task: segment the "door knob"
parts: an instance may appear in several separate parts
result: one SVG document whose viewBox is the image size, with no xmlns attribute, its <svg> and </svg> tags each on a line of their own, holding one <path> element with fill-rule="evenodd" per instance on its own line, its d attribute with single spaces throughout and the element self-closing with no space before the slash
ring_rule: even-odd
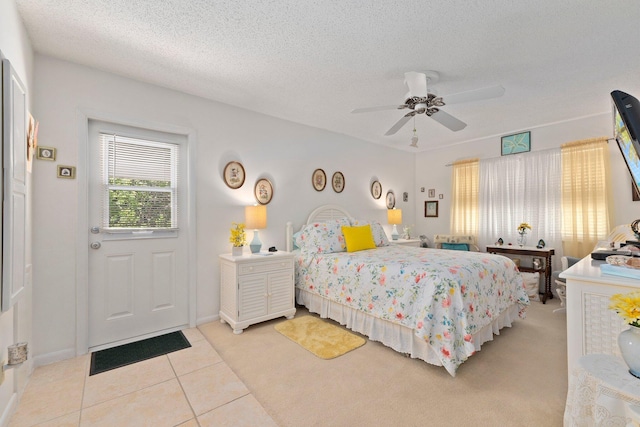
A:
<svg viewBox="0 0 640 427">
<path fill-rule="evenodd" d="M 90 245 L 91 248 L 94 249 L 99 249 L 101 247 L 101 243 L 99 242 L 92 242 Z"/>
<path fill-rule="evenodd" d="M 100 232 L 100 227 L 96 226 L 92 226 L 94 227 L 91 227 L 90 232 L 93 234 L 99 234 Z"/>
</svg>

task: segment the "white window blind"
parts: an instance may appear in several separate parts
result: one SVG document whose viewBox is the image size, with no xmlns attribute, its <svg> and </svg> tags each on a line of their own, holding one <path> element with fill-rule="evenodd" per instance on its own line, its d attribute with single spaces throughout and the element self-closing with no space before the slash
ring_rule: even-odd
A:
<svg viewBox="0 0 640 427">
<path fill-rule="evenodd" d="M 479 206 L 479 159 L 471 159 L 455 162 L 452 166 L 452 185 L 451 210 L 450 231 L 454 234 L 472 235 L 477 236 L 478 230 Z"/>
<path fill-rule="evenodd" d="M 119 135 L 100 133 L 101 157 L 103 187 L 103 229 L 110 231 L 168 230 L 177 229 L 178 219 L 178 148 L 176 144 L 131 138 Z"/>
<path fill-rule="evenodd" d="M 611 198 L 613 193 L 611 187 L 609 149 L 606 136 L 563 144 L 561 148 L 562 156 L 562 229 L 564 248 L 567 254 L 578 257 L 583 257 L 590 253 L 597 245 L 599 240 L 606 238 L 611 228 L 613 202 Z"/>
</svg>

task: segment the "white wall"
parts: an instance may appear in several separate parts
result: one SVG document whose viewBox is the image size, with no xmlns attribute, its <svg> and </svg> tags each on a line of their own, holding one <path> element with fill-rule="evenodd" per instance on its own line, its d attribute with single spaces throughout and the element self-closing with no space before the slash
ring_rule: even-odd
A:
<svg viewBox="0 0 640 427">
<path fill-rule="evenodd" d="M 288 220 L 298 227 L 314 207 L 326 203 L 343 204 L 356 216 L 386 221 L 384 198 L 374 201 L 368 192 L 373 178 L 380 180 L 384 192 L 394 189 L 398 207 L 403 208 L 404 224 L 415 225 L 415 234 L 449 233 L 450 162 L 471 157 L 487 158 L 500 156 L 500 137 L 489 138 L 416 154 L 377 146 L 356 139 L 285 121 L 43 56 L 36 55 L 35 110 L 40 123 L 39 144 L 58 148 L 57 162 L 36 161 L 34 165 L 34 239 L 34 355 L 45 360 L 54 360 L 74 354 L 77 339 L 75 309 L 77 293 L 76 270 L 76 252 L 87 250 L 87 245 L 77 245 L 78 181 L 56 179 L 55 165 L 59 164 L 78 165 L 78 112 L 91 110 L 143 122 L 162 123 L 193 129 L 197 136 L 196 180 L 197 184 L 197 323 L 215 319 L 219 308 L 218 254 L 229 251 L 228 235 L 231 222 L 243 221 L 243 206 L 253 203 L 253 185 L 259 177 L 267 177 L 274 184 L 274 199 L 268 206 L 268 229 L 260 231 L 263 245 L 284 248 L 284 228 Z M 558 147 L 564 142 L 612 134 L 610 113 L 531 129 L 533 150 Z M 617 223 L 629 222 L 638 216 L 640 205 L 631 202 L 629 177 L 615 144 L 610 144 L 613 165 Z M 318 167 L 324 169 L 328 177 L 339 169 L 346 177 L 345 191 L 338 195 L 329 188 L 317 193 L 311 186 L 311 172 Z M 247 179 L 241 190 L 231 190 L 222 182 L 221 171 L 228 160 L 240 160 L 246 169 Z M 424 218 L 424 202 L 430 188 L 436 189 L 436 200 L 440 202 L 438 218 Z M 409 203 L 402 202 L 402 194 L 406 190 L 410 196 Z"/>
<path fill-rule="evenodd" d="M 0 50 L 11 63 L 16 72 L 26 87 L 28 96 L 28 105 L 33 106 L 33 52 L 28 37 L 17 12 L 16 6 L 12 0 L 0 0 Z M 28 273 L 25 292 L 19 302 L 10 310 L 0 315 L 0 359 L 6 360 L 7 354 L 6 348 L 10 345 L 20 341 L 26 341 L 32 344 L 32 296 L 31 277 Z M 28 375 L 33 367 L 31 358 L 22 367 L 6 371 L 5 381 L 0 385 L 0 425 L 7 425 L 10 416 L 15 408 L 17 400 L 17 393 L 21 393 L 24 389 Z M 31 209 L 30 196 L 27 196 L 27 241 L 26 254 L 27 268 L 30 269 L 31 257 L 31 222 L 30 217 Z M 27 176 L 28 189 L 30 188 L 31 177 Z"/>
<path fill-rule="evenodd" d="M 274 185 L 274 198 L 268 206 L 268 228 L 259 232 L 264 245 L 285 249 L 285 223 L 292 220 L 297 228 L 315 206 L 328 203 L 343 204 L 355 216 L 387 222 L 384 197 L 376 201 L 370 195 L 370 181 L 375 177 L 383 184 L 383 192 L 394 189 L 398 207 L 405 208 L 405 222 L 413 224 L 414 200 L 402 202 L 402 192 L 412 192 L 415 172 L 413 154 L 369 144 L 356 139 L 296 124 L 43 56 L 36 55 L 36 112 L 40 121 L 39 145 L 57 147 L 57 162 L 37 161 L 34 165 L 34 240 L 34 337 L 36 357 L 47 361 L 68 356 L 76 344 L 75 324 L 76 278 L 76 251 L 86 251 L 89 245 L 77 245 L 78 181 L 56 179 L 56 164 L 84 166 L 78 163 L 78 112 L 90 110 L 143 122 L 165 123 L 195 130 L 197 137 L 196 180 L 197 184 L 197 322 L 215 319 L 219 309 L 219 283 L 218 254 L 230 251 L 229 230 L 232 222 L 243 222 L 244 206 L 254 203 L 253 186 L 258 178 L 267 177 Z M 323 192 L 316 192 L 311 185 L 311 173 L 317 168 L 323 168 L 329 178 L 336 170 L 344 173 L 346 184 L 344 191 L 338 195 L 328 186 Z M 244 186 L 237 190 L 230 190 L 222 181 L 222 169 L 229 160 L 238 160 L 243 163 L 247 176 Z"/>
<path fill-rule="evenodd" d="M 197 184 L 197 322 L 215 319 L 219 306 L 219 275 L 217 254 L 229 251 L 229 224 L 243 220 L 244 206 L 253 203 L 253 185 L 259 177 L 268 177 L 274 185 L 274 199 L 268 206 L 268 228 L 260 232 L 263 245 L 284 248 L 284 224 L 291 220 L 297 228 L 313 208 L 321 204 L 334 203 L 344 205 L 356 216 L 386 222 L 384 198 L 374 201 L 369 192 L 371 179 L 379 179 L 385 192 L 394 189 L 398 207 L 403 208 L 404 224 L 415 225 L 415 235 L 449 232 L 450 162 L 470 157 L 486 158 L 500 156 L 500 137 L 495 137 L 416 154 L 377 146 L 352 138 L 296 124 L 39 55 L 35 59 L 35 88 L 31 82 L 31 53 L 11 0 L 0 0 L 0 48 L 14 60 L 14 64 L 35 95 L 35 115 L 40 121 L 39 144 L 58 148 L 56 162 L 35 161 L 33 176 L 34 244 L 33 355 L 44 360 L 63 358 L 76 352 L 76 300 L 78 287 L 85 285 L 76 281 L 76 252 L 87 250 L 87 245 L 77 244 L 78 181 L 56 179 L 56 164 L 79 165 L 78 112 L 90 110 L 143 122 L 164 123 L 191 129 L 197 134 L 196 180 Z M 558 147 L 565 142 L 612 133 L 610 113 L 531 129 L 533 150 Z M 629 222 L 639 216 L 638 204 L 631 202 L 629 178 L 615 145 L 610 143 L 613 163 L 617 223 Z M 338 195 L 329 188 L 317 193 L 311 186 L 311 172 L 317 168 L 323 168 L 329 178 L 334 171 L 342 171 L 347 181 L 344 192 Z M 230 190 L 222 181 L 221 170 L 229 160 L 241 160 L 247 173 L 245 185 L 240 190 Z M 424 201 L 430 188 L 435 189 L 440 213 L 438 218 L 424 218 Z M 14 328 L 6 314 L 0 317 L 0 349 L 11 343 L 6 331 Z M 409 203 L 402 202 L 402 194 L 406 190 L 410 196 Z M 0 408 L 4 394 L 0 386 Z"/>
<path fill-rule="evenodd" d="M 476 157 L 482 159 L 500 157 L 500 136 L 484 139 L 451 146 L 447 148 L 422 152 L 416 155 L 416 193 L 417 197 L 416 212 L 418 231 L 431 237 L 438 233 L 450 233 L 450 223 L 451 168 L 446 166 L 454 161 Z M 607 112 L 598 115 L 527 129 L 531 131 L 532 151 L 556 148 L 567 142 L 602 136 L 613 137 L 613 123 L 611 113 Z M 613 178 L 614 210 L 614 224 L 627 224 L 640 217 L 640 202 L 632 202 L 631 179 L 615 141 L 611 141 L 609 145 Z M 444 193 L 444 199 L 439 201 L 439 218 L 424 218 L 424 201 L 433 199 L 426 198 L 427 193 L 420 193 L 420 187 L 435 188 L 437 193 Z"/>
</svg>

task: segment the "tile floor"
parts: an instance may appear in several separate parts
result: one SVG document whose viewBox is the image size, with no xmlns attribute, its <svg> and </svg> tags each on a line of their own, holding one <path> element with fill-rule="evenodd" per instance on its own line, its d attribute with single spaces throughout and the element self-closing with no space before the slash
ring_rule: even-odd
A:
<svg viewBox="0 0 640 427">
<path fill-rule="evenodd" d="M 262 426 L 269 427 L 277 425 L 241 381 L 224 362 L 196 327 L 183 331 L 193 347 L 89 377 L 90 354 L 37 368 L 30 379 L 16 411 L 10 422 L 10 427 L 43 426 L 69 427 L 74 426 L 174 426 L 187 427 L 228 426 Z"/>
</svg>

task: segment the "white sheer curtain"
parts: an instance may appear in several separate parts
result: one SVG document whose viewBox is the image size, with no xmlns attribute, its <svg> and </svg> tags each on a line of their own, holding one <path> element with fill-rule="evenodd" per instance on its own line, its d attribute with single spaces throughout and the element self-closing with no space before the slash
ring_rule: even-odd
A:
<svg viewBox="0 0 640 427">
<path fill-rule="evenodd" d="M 555 249 L 554 264 L 558 264 L 562 255 L 562 237 L 561 233 L 562 217 L 561 192 L 561 149 L 551 149 L 480 161 L 480 185 L 479 230 L 478 243 L 481 248 L 494 243 L 501 237 L 505 244 L 516 244 L 518 224 L 528 222 L 533 227 L 527 234 L 527 246 L 536 246 L 540 239 L 544 240 L 547 247 L 551 247 Z"/>
</svg>

